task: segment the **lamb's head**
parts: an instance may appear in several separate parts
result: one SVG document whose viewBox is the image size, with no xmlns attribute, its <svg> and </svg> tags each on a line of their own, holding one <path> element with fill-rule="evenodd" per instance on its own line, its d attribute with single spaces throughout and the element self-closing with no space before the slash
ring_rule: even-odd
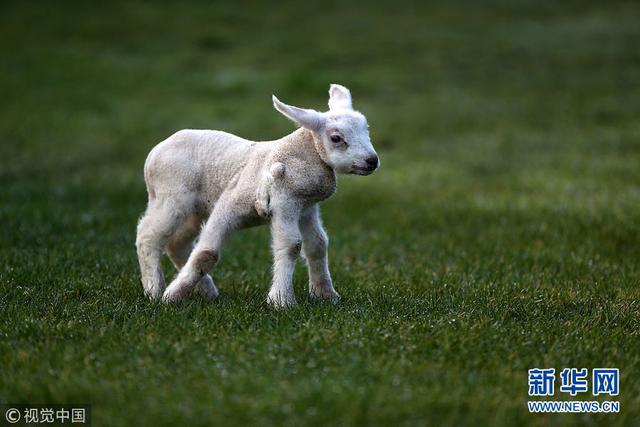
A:
<svg viewBox="0 0 640 427">
<path fill-rule="evenodd" d="M 337 172 L 362 175 L 369 175 L 379 167 L 380 162 L 370 140 L 367 121 L 364 115 L 352 108 L 351 94 L 347 88 L 333 83 L 329 90 L 329 111 L 323 112 L 291 106 L 283 103 L 273 96 L 274 108 L 300 126 L 312 131 L 316 140 L 322 144 L 322 149 L 318 151 L 322 159 Z"/>
</svg>

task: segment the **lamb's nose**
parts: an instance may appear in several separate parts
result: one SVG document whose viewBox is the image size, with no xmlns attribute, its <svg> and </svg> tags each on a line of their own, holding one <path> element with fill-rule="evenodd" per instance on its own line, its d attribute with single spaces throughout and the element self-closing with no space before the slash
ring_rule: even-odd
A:
<svg viewBox="0 0 640 427">
<path fill-rule="evenodd" d="M 378 165 L 378 157 L 375 155 L 368 157 L 366 160 L 367 165 L 372 169 L 375 169 Z"/>
</svg>

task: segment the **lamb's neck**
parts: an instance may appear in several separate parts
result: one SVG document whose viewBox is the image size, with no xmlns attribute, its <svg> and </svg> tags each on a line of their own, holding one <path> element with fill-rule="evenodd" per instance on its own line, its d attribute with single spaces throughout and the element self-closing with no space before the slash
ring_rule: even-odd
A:
<svg viewBox="0 0 640 427">
<path fill-rule="evenodd" d="M 336 175 L 334 171 L 321 156 L 326 153 L 318 147 L 322 147 L 321 141 L 317 141 L 311 131 L 304 129 L 299 129 L 283 138 L 276 153 L 274 160 L 283 162 L 285 166 L 285 173 L 295 180 L 294 186 L 291 190 L 308 203 L 317 203 L 330 197 L 336 191 Z"/>
<path fill-rule="evenodd" d="M 292 133 L 284 137 L 283 141 L 291 151 L 289 152 L 303 151 L 308 155 L 304 156 L 309 162 L 309 160 L 315 161 L 324 168 L 332 169 L 329 165 L 328 160 L 324 146 L 320 140 L 316 139 L 314 135 L 310 130 L 304 128 L 300 128 Z"/>
</svg>

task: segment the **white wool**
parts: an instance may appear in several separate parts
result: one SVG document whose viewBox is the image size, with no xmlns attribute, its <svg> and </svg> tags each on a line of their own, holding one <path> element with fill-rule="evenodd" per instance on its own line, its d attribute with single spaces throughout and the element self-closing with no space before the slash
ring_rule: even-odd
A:
<svg viewBox="0 0 640 427">
<path fill-rule="evenodd" d="M 270 191 L 273 184 L 276 180 L 284 176 L 285 166 L 279 162 L 275 162 L 268 170 L 263 173 L 261 180 L 259 184 L 256 196 L 255 207 L 258 214 L 263 217 L 268 217 L 270 213 L 269 205 Z"/>
<path fill-rule="evenodd" d="M 270 223 L 274 261 L 273 281 L 267 300 L 277 308 L 295 304 L 292 279 L 295 263 L 301 249 L 305 258 L 309 275 L 309 292 L 314 296 L 336 301 L 340 298 L 333 286 L 327 262 L 328 238 L 322 226 L 318 204 L 332 195 L 336 188 L 336 172 L 367 175 L 377 169 L 379 161 L 370 141 L 366 119 L 362 114 L 353 110 L 350 92 L 344 86 L 330 85 L 329 111 L 322 112 L 290 106 L 273 97 L 274 108 L 301 127 L 291 134 L 274 141 L 253 142 L 225 132 L 209 130 L 181 130 L 152 149 L 145 163 L 144 173 L 149 197 L 147 210 L 139 222 L 136 243 L 144 290 L 149 297 L 167 302 L 180 301 L 196 289 L 209 299 L 218 297 L 218 290 L 208 273 L 218 261 L 225 240 L 234 230 Z M 180 272 L 167 288 L 165 284 L 160 260 L 164 249 Z"/>
</svg>

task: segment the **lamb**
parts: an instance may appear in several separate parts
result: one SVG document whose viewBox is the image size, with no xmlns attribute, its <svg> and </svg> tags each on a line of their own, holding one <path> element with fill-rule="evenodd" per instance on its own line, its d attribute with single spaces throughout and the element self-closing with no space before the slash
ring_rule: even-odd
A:
<svg viewBox="0 0 640 427">
<path fill-rule="evenodd" d="M 160 299 L 167 303 L 183 300 L 196 290 L 209 299 L 217 299 L 218 291 L 209 273 L 218 261 L 226 238 L 235 230 L 269 223 L 272 235 L 273 277 L 267 301 L 277 309 L 295 304 L 292 278 L 296 260 L 302 250 L 308 270 L 309 291 L 312 296 L 336 302 L 341 298 L 334 288 L 327 260 L 328 237 L 321 223 L 319 204 L 336 192 L 336 174 L 370 175 L 379 167 L 379 159 L 372 145 L 365 116 L 353 109 L 350 91 L 344 86 L 332 84 L 329 90 L 329 111 L 323 112 L 287 105 L 273 96 L 274 108 L 300 127 L 292 133 L 275 141 L 253 142 L 222 131 L 206 130 L 180 130 L 152 149 L 145 162 L 144 174 L 148 195 L 148 207 L 138 223 L 136 244 L 144 293 L 152 299 Z M 170 285 L 166 287 L 161 266 L 163 248 L 179 272 Z"/>
</svg>

